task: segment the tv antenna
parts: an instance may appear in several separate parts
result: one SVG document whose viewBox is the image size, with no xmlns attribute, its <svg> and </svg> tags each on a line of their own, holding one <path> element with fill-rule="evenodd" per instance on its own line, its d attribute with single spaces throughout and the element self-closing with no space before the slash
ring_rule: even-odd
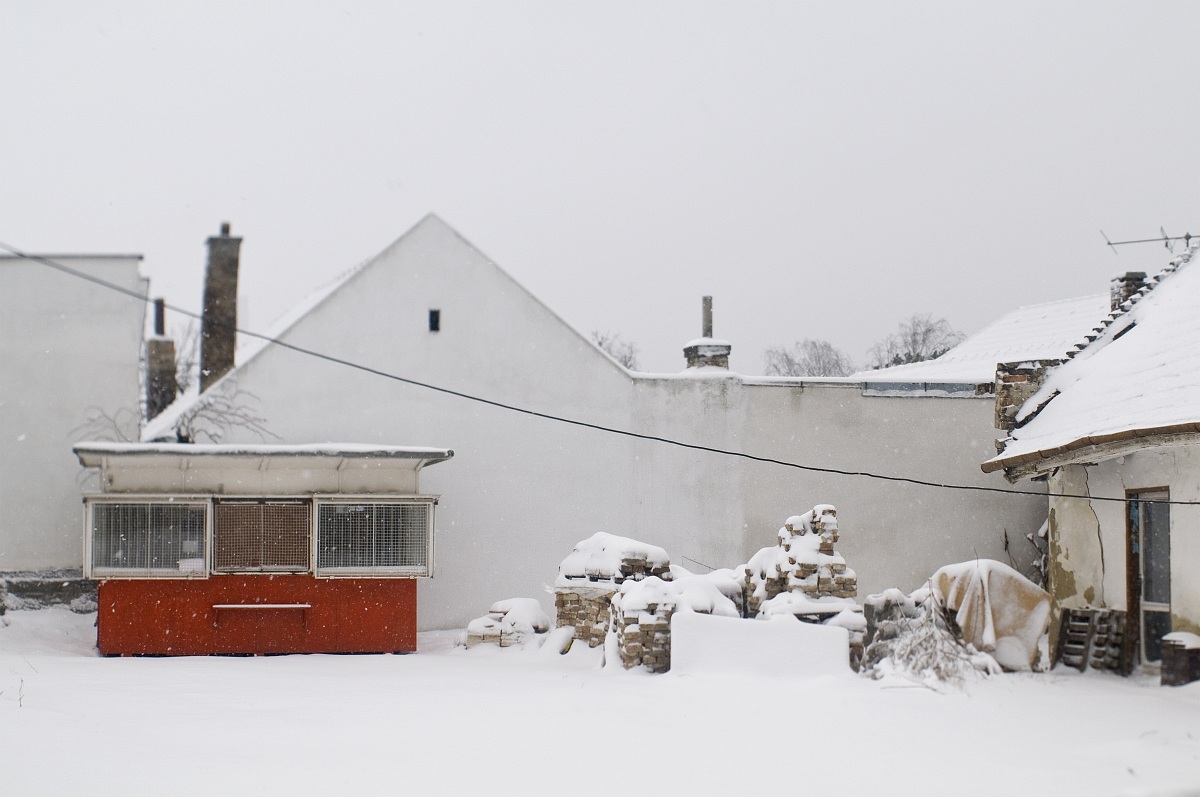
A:
<svg viewBox="0 0 1200 797">
<path fill-rule="evenodd" d="M 1186 249 L 1190 244 L 1192 238 L 1197 237 L 1187 233 L 1181 236 L 1168 236 L 1164 228 L 1160 227 L 1160 237 L 1147 239 L 1142 239 L 1112 242 L 1108 237 L 1103 230 L 1100 230 L 1102 236 L 1109 247 L 1112 248 L 1115 254 L 1119 254 L 1116 246 L 1131 244 L 1154 243 L 1161 242 L 1168 251 L 1174 252 L 1174 242 L 1182 240 Z"/>
</svg>

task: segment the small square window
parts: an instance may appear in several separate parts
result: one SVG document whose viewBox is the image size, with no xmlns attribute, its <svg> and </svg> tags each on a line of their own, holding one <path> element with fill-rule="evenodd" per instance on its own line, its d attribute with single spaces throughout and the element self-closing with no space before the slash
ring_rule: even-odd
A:
<svg viewBox="0 0 1200 797">
<path fill-rule="evenodd" d="M 440 309 L 429 309 L 429 331 L 434 332 L 440 331 Z"/>
</svg>

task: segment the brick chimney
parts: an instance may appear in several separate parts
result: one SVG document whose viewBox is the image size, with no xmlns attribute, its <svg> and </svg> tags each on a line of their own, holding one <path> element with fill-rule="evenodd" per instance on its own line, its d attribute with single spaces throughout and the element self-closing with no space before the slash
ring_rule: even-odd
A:
<svg viewBox="0 0 1200 797">
<path fill-rule="evenodd" d="M 221 235 L 207 238 L 209 252 L 205 280 L 200 349 L 200 391 L 205 391 L 233 367 L 237 320 L 237 293 L 240 245 L 243 239 L 231 236 L 229 222 L 221 224 Z"/>
<path fill-rule="evenodd" d="M 1146 285 L 1146 272 L 1128 272 L 1113 279 L 1110 286 L 1110 310 L 1115 312 L 1122 304 L 1139 291 Z"/>
<path fill-rule="evenodd" d="M 728 369 L 731 346 L 727 341 L 713 339 L 712 296 L 704 296 L 702 300 L 702 337 L 687 344 L 684 349 L 685 356 L 687 363 L 687 368 L 711 367 Z"/>
<path fill-rule="evenodd" d="M 158 415 L 176 399 L 178 388 L 176 377 L 175 341 L 165 336 L 165 301 L 160 298 L 154 301 L 154 335 L 146 342 L 146 420 L 152 419 Z"/>
</svg>

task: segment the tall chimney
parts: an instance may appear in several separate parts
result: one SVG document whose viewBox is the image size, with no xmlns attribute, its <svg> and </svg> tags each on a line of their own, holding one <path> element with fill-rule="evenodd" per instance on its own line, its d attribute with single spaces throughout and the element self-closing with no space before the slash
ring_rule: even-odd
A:
<svg viewBox="0 0 1200 797">
<path fill-rule="evenodd" d="M 1131 297 L 1146 286 L 1146 272 L 1128 272 L 1114 278 L 1110 286 L 1110 310 L 1115 312 L 1119 308 Z"/>
<path fill-rule="evenodd" d="M 178 390 L 176 374 L 175 342 L 165 336 L 165 301 L 160 298 L 154 301 L 154 334 L 146 343 L 146 420 L 153 419 L 175 401 Z"/>
<path fill-rule="evenodd" d="M 683 350 L 687 361 L 687 368 L 711 367 L 716 368 L 728 369 L 731 346 L 727 341 L 713 339 L 712 296 L 703 296 L 702 301 L 702 337 L 687 344 Z"/>
<path fill-rule="evenodd" d="M 205 391 L 233 367 L 237 320 L 237 293 L 240 245 L 243 239 L 231 236 L 229 222 L 223 222 L 220 235 L 206 239 L 209 251 L 205 280 L 200 352 L 200 391 Z"/>
</svg>

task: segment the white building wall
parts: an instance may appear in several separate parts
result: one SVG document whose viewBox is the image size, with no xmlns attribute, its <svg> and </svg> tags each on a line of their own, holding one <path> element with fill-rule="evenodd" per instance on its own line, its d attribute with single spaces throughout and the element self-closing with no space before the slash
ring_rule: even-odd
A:
<svg viewBox="0 0 1200 797">
<path fill-rule="evenodd" d="M 81 567 L 82 549 L 79 466 L 71 448 L 91 407 L 115 415 L 120 412 L 131 420 L 130 432 L 136 435 L 139 409 L 139 366 L 146 303 L 60 272 L 35 261 L 0 256 L 0 572 Z M 147 283 L 138 273 L 139 256 L 54 256 L 54 260 L 145 296 Z"/>
<path fill-rule="evenodd" d="M 868 478 L 815 473 L 761 464 L 749 464 L 745 477 L 745 554 L 774 543 L 776 531 L 786 517 L 822 502 L 838 506 L 840 535 L 839 550 L 858 575 L 860 597 L 894 586 L 907 592 L 918 587 L 942 565 L 982 558 L 1011 561 L 1003 546 L 1006 532 L 1017 567 L 1024 571 L 1035 553 L 1025 538 L 1045 521 L 1047 503 L 1040 486 L 1020 485 L 1040 495 L 1026 497 L 984 492 L 950 490 Z M 773 385 L 747 386 L 745 451 L 778 459 L 821 467 L 915 478 L 939 483 L 1002 488 L 1012 487 L 998 474 L 983 474 L 978 465 L 994 452 L 993 403 L 987 398 L 899 397 L 863 396 L 858 384 L 816 383 L 802 388 Z"/>
<path fill-rule="evenodd" d="M 859 576 L 862 594 L 893 585 L 912 590 L 940 565 L 977 556 L 1003 558 L 1003 529 L 1016 546 L 1045 519 L 1045 499 L 942 491 L 851 478 L 813 475 L 547 421 L 372 375 L 275 347 L 263 351 L 234 372 L 238 388 L 255 395 L 271 430 L 287 443 L 353 442 L 440 446 L 455 449 L 455 459 L 421 475 L 423 492 L 440 495 L 435 577 L 419 585 L 420 628 L 460 626 L 502 598 L 537 597 L 551 605 L 544 588 L 575 543 L 599 530 L 635 537 L 667 548 L 674 562 L 694 570 L 740 565 L 755 549 L 772 543 L 783 519 L 823 501 L 839 505 L 845 555 Z M 994 437 L 991 401 L 978 399 L 904 399 L 863 397 L 857 385 L 747 384 L 737 376 L 630 376 L 439 221 L 429 218 L 360 271 L 283 335 L 284 340 L 391 373 L 521 407 L 646 434 L 815 464 L 1002 486 L 1003 479 L 979 472 Z M 441 332 L 428 331 L 428 310 L 441 310 Z M 255 441 L 242 432 L 230 442 Z"/>
</svg>

